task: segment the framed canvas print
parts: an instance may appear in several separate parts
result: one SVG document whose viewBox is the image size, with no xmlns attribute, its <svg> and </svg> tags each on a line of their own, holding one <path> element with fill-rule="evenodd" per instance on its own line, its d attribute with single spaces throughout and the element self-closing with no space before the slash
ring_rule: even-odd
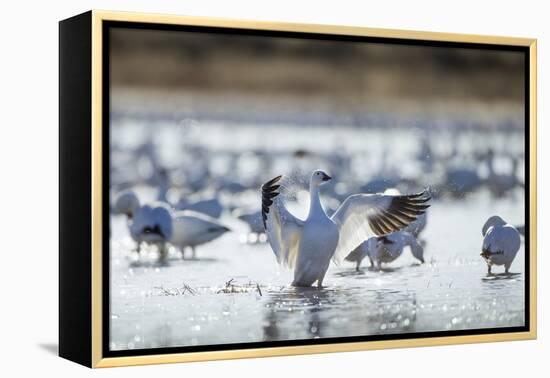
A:
<svg viewBox="0 0 550 378">
<path fill-rule="evenodd" d="M 89 367 L 99 367 L 526 339 L 536 338 L 536 41 L 532 39 L 449 34 L 321 25 L 274 23 L 160 15 L 91 11 L 60 22 L 60 268 L 59 355 Z"/>
</svg>

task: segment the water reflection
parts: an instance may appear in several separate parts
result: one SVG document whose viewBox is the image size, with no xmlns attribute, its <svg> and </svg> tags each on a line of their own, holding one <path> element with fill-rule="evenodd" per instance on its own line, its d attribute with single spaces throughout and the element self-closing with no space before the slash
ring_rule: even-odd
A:
<svg viewBox="0 0 550 378">
<path fill-rule="evenodd" d="M 337 289 L 292 288 L 277 292 L 269 293 L 269 299 L 264 308 L 264 340 L 280 340 L 369 335 L 396 332 L 409 332 L 414 329 L 416 318 L 416 295 L 412 293 L 404 293 L 399 291 L 383 289 L 377 290 L 369 290 L 363 287 L 342 287 Z M 356 273 L 357 278 L 363 276 Z"/>
</svg>

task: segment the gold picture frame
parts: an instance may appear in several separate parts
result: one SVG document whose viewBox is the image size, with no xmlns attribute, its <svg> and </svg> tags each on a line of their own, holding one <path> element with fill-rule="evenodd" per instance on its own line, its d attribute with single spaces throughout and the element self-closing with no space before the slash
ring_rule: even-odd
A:
<svg viewBox="0 0 550 378">
<path fill-rule="evenodd" d="M 60 355 L 67 358 L 91 367 L 107 367 L 275 356 L 411 347 L 535 339 L 537 335 L 537 302 L 536 225 L 537 201 L 536 70 L 537 39 L 384 29 L 346 26 L 288 23 L 137 13 L 117 12 L 93 10 L 83 15 L 61 22 L 60 45 L 60 76 L 67 75 L 63 59 L 70 59 L 79 48 L 90 48 L 90 77 L 84 78 L 77 74 L 70 76 L 89 83 L 90 94 L 89 113 L 64 116 L 69 103 L 80 97 L 61 96 L 60 105 L 61 141 L 61 180 L 63 185 L 63 168 L 68 176 L 72 172 L 70 166 L 64 166 L 64 133 L 69 133 L 68 129 L 82 126 L 73 124 L 75 120 L 89 119 L 91 123 L 84 140 L 90 142 L 90 179 L 82 185 L 90 184 L 89 212 L 80 216 L 90 216 L 89 224 L 81 227 L 78 232 L 88 232 L 90 244 L 81 246 L 90 250 L 85 259 L 76 261 L 68 254 L 75 253 L 74 248 L 78 241 L 68 241 L 60 246 Z M 355 342 L 229 350 L 113 357 L 104 357 L 103 349 L 104 341 L 102 309 L 105 299 L 103 294 L 104 266 L 102 246 L 105 229 L 103 223 L 105 192 L 103 185 L 103 162 L 104 144 L 102 127 L 104 121 L 103 74 L 104 53 L 103 24 L 111 21 L 147 24 L 178 25 L 290 32 L 401 39 L 405 40 L 519 46 L 528 49 L 529 119 L 529 235 L 529 290 L 528 294 L 529 316 L 529 331 L 523 332 L 486 334 Z M 89 296 L 84 289 L 82 301 L 89 301 L 89 317 L 81 318 L 81 323 L 69 325 L 68 318 L 78 316 L 69 307 L 74 304 L 72 298 L 75 294 L 69 286 L 80 289 L 67 269 L 72 269 L 76 272 L 89 270 L 83 279 L 90 279 Z M 70 222 L 72 214 L 62 203 L 61 220 L 63 226 L 60 231 L 62 238 L 76 226 Z M 82 45 L 73 37 L 77 30 L 89 33 L 83 38 L 90 43 Z M 79 342 L 90 344 L 77 352 L 71 352 Z M 72 86 L 71 77 L 61 80 L 61 92 L 65 83 Z M 68 139 L 76 137 L 67 134 Z"/>
</svg>

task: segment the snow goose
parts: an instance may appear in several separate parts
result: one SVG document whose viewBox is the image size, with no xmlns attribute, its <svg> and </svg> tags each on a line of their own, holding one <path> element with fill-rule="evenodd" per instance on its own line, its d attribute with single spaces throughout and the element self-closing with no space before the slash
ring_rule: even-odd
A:
<svg viewBox="0 0 550 378">
<path fill-rule="evenodd" d="M 170 243 L 181 250 L 183 258 L 184 256 L 184 249 L 188 246 L 192 251 L 192 258 L 196 259 L 196 252 L 195 247 L 211 241 L 231 230 L 215 219 L 204 214 L 188 210 L 174 212 L 172 216 L 173 232 Z"/>
<path fill-rule="evenodd" d="M 322 288 L 322 283 L 331 259 L 338 264 L 354 249 L 370 236 L 387 234 L 404 228 L 428 207 L 426 203 L 430 198 L 429 194 L 425 191 L 417 194 L 396 196 L 379 194 L 355 194 L 348 197 L 329 219 L 320 202 L 320 186 L 331 179 L 325 172 L 318 170 L 311 175 L 309 188 L 310 196 L 309 214 L 305 220 L 298 219 L 287 210 L 279 194 L 281 176 L 277 176 L 262 186 L 262 218 L 269 242 L 279 263 L 295 270 L 292 286 L 310 286 L 316 282 L 318 287 Z"/>
<path fill-rule="evenodd" d="M 195 201 L 195 202 L 187 200 L 182 198 L 175 207 L 179 210 L 189 210 L 207 215 L 213 218 L 219 218 L 223 211 L 223 206 L 218 198 L 214 197 L 212 198 L 206 199 Z"/>
<path fill-rule="evenodd" d="M 121 214 L 126 215 L 129 219 L 133 219 L 134 213 L 140 208 L 140 203 L 138 198 L 134 191 L 130 190 L 124 190 L 116 195 L 112 209 L 113 214 Z"/>
<path fill-rule="evenodd" d="M 388 263 L 392 262 L 402 255 L 404 248 L 408 246 L 413 256 L 422 263 L 424 263 L 424 251 L 422 247 L 411 233 L 403 231 L 398 231 L 385 236 L 372 237 L 363 242 L 344 259 L 348 261 L 356 262 L 356 270 L 359 271 L 362 260 L 368 256 L 372 267 L 376 266 L 379 271 L 382 263 Z"/>
<path fill-rule="evenodd" d="M 481 255 L 487 263 L 488 267 L 488 275 L 492 274 L 491 270 L 493 265 L 504 265 L 505 269 L 505 273 L 508 273 L 511 265 L 520 247 L 520 235 L 517 229 L 511 225 L 506 223 L 500 216 L 492 216 L 487 220 L 482 229 L 483 241 Z"/>
<path fill-rule="evenodd" d="M 140 209 L 140 203 L 138 198 L 134 191 L 130 190 L 124 190 L 116 195 L 112 209 L 113 214 L 120 215 L 125 215 L 127 219 L 127 224 L 129 230 L 131 227 L 135 213 Z M 140 248 L 140 244 L 141 242 L 137 239 L 130 233 L 132 238 L 136 244 L 136 250 L 139 254 Z"/>
<path fill-rule="evenodd" d="M 243 209 L 237 209 L 232 213 L 236 218 L 246 223 L 248 226 L 251 233 L 259 234 L 263 234 L 265 231 L 262 222 L 262 213 L 258 210 L 254 211 Z"/>
<path fill-rule="evenodd" d="M 511 157 L 511 169 L 509 173 L 498 173 L 495 171 L 494 164 L 495 155 L 492 149 L 488 151 L 487 158 L 487 164 L 489 172 L 486 182 L 492 194 L 497 197 L 502 197 L 515 188 L 524 186 L 518 178 L 517 172 L 519 167 L 518 159 L 515 157 Z"/>
<path fill-rule="evenodd" d="M 482 179 L 475 168 L 457 167 L 447 169 L 444 187 L 453 197 L 462 197 L 475 191 L 480 188 L 483 183 Z"/>
<path fill-rule="evenodd" d="M 156 245 L 159 250 L 161 261 L 165 260 L 166 256 L 166 244 L 172 236 L 173 229 L 170 211 L 164 204 L 160 203 L 152 203 L 154 204 L 141 206 L 135 213 L 132 222 L 129 227 L 131 236 L 138 244 L 138 253 L 140 244 L 144 242 L 151 245 Z"/>
<path fill-rule="evenodd" d="M 416 238 L 418 238 L 419 234 L 424 230 L 427 224 L 427 211 L 423 213 L 418 215 L 416 219 L 404 228 L 403 230 L 411 234 Z M 395 195 L 401 195 L 401 192 L 396 188 L 385 189 L 384 194 Z"/>
</svg>

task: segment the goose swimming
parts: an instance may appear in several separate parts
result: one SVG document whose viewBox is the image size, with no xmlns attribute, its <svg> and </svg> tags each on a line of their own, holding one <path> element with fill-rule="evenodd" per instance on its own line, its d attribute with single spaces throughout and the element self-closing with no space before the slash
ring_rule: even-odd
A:
<svg viewBox="0 0 550 378">
<path fill-rule="evenodd" d="M 424 263 L 424 250 L 415 237 L 411 233 L 404 231 L 399 231 L 383 236 L 372 237 L 362 243 L 349 254 L 344 260 L 356 262 L 356 270 L 359 271 L 361 262 L 365 257 L 369 258 L 372 267 L 376 266 L 379 271 L 382 263 L 389 263 L 394 261 L 402 255 L 405 247 L 409 247 L 413 256 L 422 263 Z"/>
<path fill-rule="evenodd" d="M 298 219 L 287 210 L 279 194 L 281 176 L 277 176 L 262 186 L 262 217 L 268 240 L 276 256 L 278 263 L 295 270 L 292 286 L 310 286 L 316 282 L 320 289 L 331 259 L 338 264 L 356 247 L 371 236 L 383 235 L 400 230 L 408 225 L 427 209 L 430 196 L 427 191 L 416 194 L 407 195 L 355 194 L 348 197 L 338 208 L 332 216 L 328 217 L 320 202 L 320 186 L 331 179 L 325 172 L 318 170 L 312 173 L 309 186 L 310 206 L 308 215 L 305 220 Z"/>
<path fill-rule="evenodd" d="M 505 273 L 508 273 L 511 265 L 520 247 L 521 242 L 520 238 L 520 234 L 515 227 L 506 223 L 500 216 L 492 216 L 487 220 L 482 229 L 483 241 L 481 255 L 487 263 L 488 267 L 488 275 L 492 274 L 491 270 L 493 265 L 504 265 L 505 269 Z"/>
</svg>

